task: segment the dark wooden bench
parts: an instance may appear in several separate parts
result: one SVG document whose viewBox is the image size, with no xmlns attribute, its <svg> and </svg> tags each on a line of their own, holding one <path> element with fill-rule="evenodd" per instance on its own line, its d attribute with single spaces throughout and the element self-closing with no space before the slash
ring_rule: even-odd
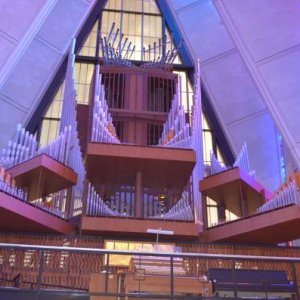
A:
<svg viewBox="0 0 300 300">
<path fill-rule="evenodd" d="M 229 269 L 223 269 L 209 269 L 208 274 L 208 278 L 213 282 L 214 290 L 217 291 L 252 291 L 285 292 L 289 292 L 291 293 L 296 292 L 296 287 L 293 281 L 289 280 L 285 271 L 271 270 L 258 270 L 236 269 L 235 270 Z"/>
</svg>

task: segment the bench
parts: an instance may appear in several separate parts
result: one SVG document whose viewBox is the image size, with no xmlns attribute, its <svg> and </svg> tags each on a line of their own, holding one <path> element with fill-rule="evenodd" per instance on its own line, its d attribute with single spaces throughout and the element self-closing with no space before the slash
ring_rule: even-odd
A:
<svg viewBox="0 0 300 300">
<path fill-rule="evenodd" d="M 234 271 L 231 269 L 221 269 L 209 269 L 208 274 L 208 279 L 212 281 L 215 291 L 254 291 L 261 292 L 265 291 L 272 292 L 289 292 L 291 293 L 296 291 L 296 287 L 293 281 L 289 280 L 285 271 L 273 270 L 258 270 L 236 269 Z"/>
</svg>

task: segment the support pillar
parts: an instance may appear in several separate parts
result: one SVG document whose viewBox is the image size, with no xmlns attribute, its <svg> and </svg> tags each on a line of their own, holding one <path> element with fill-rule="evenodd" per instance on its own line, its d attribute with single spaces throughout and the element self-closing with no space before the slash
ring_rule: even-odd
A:
<svg viewBox="0 0 300 300">
<path fill-rule="evenodd" d="M 240 182 L 240 201 L 241 213 L 241 217 L 247 217 L 248 215 L 248 207 L 247 198 L 244 191 L 242 187 L 242 185 Z"/>
<path fill-rule="evenodd" d="M 88 214 L 87 210 L 88 204 L 87 206 L 88 196 L 88 183 L 89 183 L 86 177 L 84 180 L 83 192 L 82 199 L 82 216 L 86 216 Z"/>
<path fill-rule="evenodd" d="M 34 183 L 36 184 L 31 184 L 30 187 L 28 197 L 29 201 L 32 201 L 37 199 L 43 196 L 44 192 L 43 193 L 43 189 L 45 181 L 45 174 L 41 168 L 39 171 L 39 177 L 37 182 Z"/>
<path fill-rule="evenodd" d="M 65 208 L 66 218 L 68 219 L 72 217 L 73 215 L 73 210 L 74 206 L 73 199 L 72 187 L 67 189 L 66 202 Z"/>
<path fill-rule="evenodd" d="M 205 197 L 204 193 L 201 193 L 202 208 L 203 220 L 203 230 L 206 230 L 208 227 L 208 217 L 207 208 L 207 204 L 206 195 Z"/>
<path fill-rule="evenodd" d="M 137 172 L 136 175 L 135 195 L 135 217 L 140 218 L 142 217 L 142 172 Z"/>
<path fill-rule="evenodd" d="M 226 220 L 226 207 L 224 202 L 223 201 L 219 204 L 218 204 L 217 208 L 218 212 L 218 218 L 219 222 L 225 222 Z"/>
</svg>

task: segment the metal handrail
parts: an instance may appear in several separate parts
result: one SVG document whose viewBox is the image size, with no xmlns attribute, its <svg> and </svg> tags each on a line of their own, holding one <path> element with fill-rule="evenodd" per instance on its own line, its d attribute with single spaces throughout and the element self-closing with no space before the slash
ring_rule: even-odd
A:
<svg viewBox="0 0 300 300">
<path fill-rule="evenodd" d="M 30 250 L 51 251 L 66 251 L 76 253 L 88 253 L 99 254 L 132 255 L 145 256 L 164 257 L 199 258 L 215 258 L 219 258 L 231 260 L 254 260 L 290 262 L 292 263 L 300 262 L 300 257 L 293 257 L 271 256 L 265 256 L 243 255 L 219 254 L 201 253 L 171 252 L 153 252 L 147 251 L 143 252 L 137 251 L 129 251 L 113 250 L 105 249 L 91 248 L 60 246 L 50 246 L 36 245 L 22 244 L 0 243 L 0 249 Z"/>
</svg>

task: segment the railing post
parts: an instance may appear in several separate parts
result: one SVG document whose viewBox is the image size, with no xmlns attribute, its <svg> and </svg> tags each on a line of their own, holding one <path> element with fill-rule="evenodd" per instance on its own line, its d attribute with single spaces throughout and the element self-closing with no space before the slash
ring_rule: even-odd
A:
<svg viewBox="0 0 300 300">
<path fill-rule="evenodd" d="M 42 250 L 40 250 L 40 253 L 39 266 L 37 280 L 37 290 L 36 299 L 39 299 L 39 297 L 41 286 L 42 278 L 42 274 L 44 270 L 44 251 Z"/>
<path fill-rule="evenodd" d="M 235 259 L 233 259 L 232 268 L 233 281 L 234 285 L 234 298 L 237 298 L 237 284 L 236 280 L 235 267 L 236 263 Z"/>
<path fill-rule="evenodd" d="M 106 263 L 105 278 L 105 294 L 109 293 L 108 292 L 108 281 L 109 277 L 108 279 L 109 275 L 109 253 L 107 253 Z"/>
<path fill-rule="evenodd" d="M 264 273 L 263 283 L 265 291 L 265 298 L 268 299 L 268 285 L 269 281 L 266 275 L 265 276 L 266 272 L 265 271 L 265 267 L 264 263 L 268 263 L 263 261 L 262 264 L 263 268 L 262 266 L 263 275 Z"/>
<path fill-rule="evenodd" d="M 171 256 L 170 259 L 170 299 L 172 300 L 176 299 L 174 297 L 174 277 L 173 262 L 173 256 Z"/>
<path fill-rule="evenodd" d="M 84 216 L 88 215 L 87 209 L 88 205 L 87 206 L 87 201 L 89 201 L 88 196 L 88 181 L 86 177 L 84 180 L 83 192 L 83 196 L 84 195 L 82 199 L 82 216 Z"/>
<path fill-rule="evenodd" d="M 299 299 L 299 295 L 300 297 L 299 293 L 298 284 L 297 275 L 297 271 L 295 263 L 291 263 L 292 267 L 293 276 L 293 280 L 296 291 L 295 290 L 296 294 L 296 299 Z"/>
<path fill-rule="evenodd" d="M 72 190 L 72 188 L 67 188 L 66 195 L 66 199 L 65 216 L 68 221 L 73 216 L 74 202 L 73 202 L 74 200 Z"/>
</svg>

